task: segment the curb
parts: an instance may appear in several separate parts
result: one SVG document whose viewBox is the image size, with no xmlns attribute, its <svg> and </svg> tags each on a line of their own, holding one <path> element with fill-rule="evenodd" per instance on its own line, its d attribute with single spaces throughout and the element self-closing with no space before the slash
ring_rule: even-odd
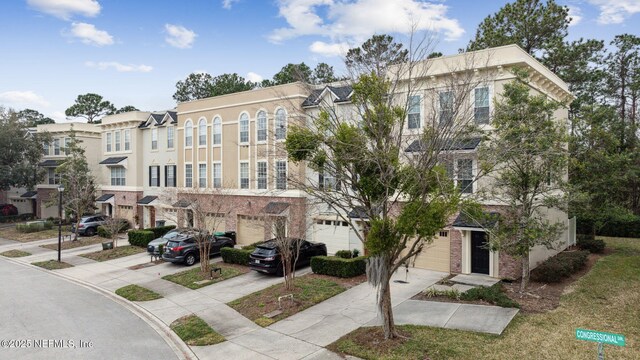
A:
<svg viewBox="0 0 640 360">
<path fill-rule="evenodd" d="M 6 260 L 19 265 L 36 269 L 40 271 L 48 273 L 76 284 L 106 297 L 127 309 L 146 323 L 155 331 L 160 335 L 173 351 L 179 360 L 194 360 L 199 358 L 195 354 L 168 326 L 149 311 L 140 306 L 109 291 L 84 281 L 59 273 L 26 263 L 10 258 L 6 258 Z"/>
</svg>

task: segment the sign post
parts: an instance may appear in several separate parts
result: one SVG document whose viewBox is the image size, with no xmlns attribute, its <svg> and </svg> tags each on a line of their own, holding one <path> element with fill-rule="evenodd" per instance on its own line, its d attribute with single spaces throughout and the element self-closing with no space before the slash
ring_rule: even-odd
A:
<svg viewBox="0 0 640 360">
<path fill-rule="evenodd" d="M 604 344 L 607 344 L 624 347 L 625 345 L 625 339 L 624 335 L 581 329 L 576 329 L 575 337 L 579 340 L 597 342 L 598 344 L 598 360 L 604 360 Z"/>
</svg>

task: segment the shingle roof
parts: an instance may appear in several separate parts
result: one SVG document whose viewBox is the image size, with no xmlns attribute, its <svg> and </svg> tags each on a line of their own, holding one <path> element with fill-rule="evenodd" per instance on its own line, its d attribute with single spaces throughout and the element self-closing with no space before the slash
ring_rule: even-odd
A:
<svg viewBox="0 0 640 360">
<path fill-rule="evenodd" d="M 37 195 L 37 191 L 28 191 L 19 196 L 22 198 L 31 198 Z"/>
<path fill-rule="evenodd" d="M 368 219 L 369 217 L 366 213 L 363 207 L 356 207 L 349 212 L 347 216 L 350 218 Z"/>
<path fill-rule="evenodd" d="M 157 196 L 146 196 L 141 199 L 137 201 L 137 204 L 145 205 L 150 203 L 158 198 Z"/>
<path fill-rule="evenodd" d="M 175 111 L 167 111 L 165 115 L 166 116 L 168 115 L 171 119 L 171 124 L 177 124 L 177 112 Z"/>
<path fill-rule="evenodd" d="M 473 228 L 484 229 L 493 228 L 497 222 L 500 216 L 500 214 L 496 212 L 485 212 L 477 219 L 473 219 L 469 216 L 465 214 L 460 213 L 453 223 L 453 227 L 458 227 Z"/>
<path fill-rule="evenodd" d="M 117 164 L 126 159 L 128 158 L 126 157 L 110 157 L 100 162 L 99 164 L 108 165 L 112 165 Z"/>
<path fill-rule="evenodd" d="M 184 208 L 188 207 L 191 203 L 191 202 L 185 199 L 181 199 L 172 205 L 172 207 L 177 208 Z"/>
<path fill-rule="evenodd" d="M 344 86 L 325 86 L 324 88 L 320 89 L 313 90 L 310 95 L 306 98 L 302 104 L 303 107 L 307 107 L 316 106 L 320 103 L 322 95 L 325 91 L 330 91 L 338 98 L 333 101 L 338 102 L 345 102 L 350 100 L 350 96 L 352 92 L 352 88 L 349 84 Z"/>
<path fill-rule="evenodd" d="M 280 214 L 288 208 L 289 208 L 290 204 L 289 203 L 281 202 L 269 202 L 262 210 L 261 212 L 267 214 L 276 215 Z"/>
<path fill-rule="evenodd" d="M 39 166 L 44 167 L 56 167 L 63 163 L 63 160 L 54 160 L 48 159 L 50 160 L 46 160 L 40 163 L 39 162 Z"/>
<path fill-rule="evenodd" d="M 479 136 L 474 138 L 465 139 L 459 140 L 451 140 L 447 142 L 441 146 L 440 150 L 450 151 L 457 150 L 475 150 L 482 140 Z M 414 140 L 405 150 L 405 152 L 420 152 L 429 147 L 426 145 L 420 140 Z"/>
<path fill-rule="evenodd" d="M 104 194 L 102 195 L 96 199 L 96 202 L 104 202 L 108 200 L 113 197 L 114 197 L 114 194 Z"/>
</svg>

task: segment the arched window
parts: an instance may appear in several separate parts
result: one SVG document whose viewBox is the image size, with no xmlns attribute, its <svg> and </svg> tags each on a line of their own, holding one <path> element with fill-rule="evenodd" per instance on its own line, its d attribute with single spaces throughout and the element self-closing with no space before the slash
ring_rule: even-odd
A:
<svg viewBox="0 0 640 360">
<path fill-rule="evenodd" d="M 275 118 L 275 136 L 276 140 L 282 140 L 286 138 L 287 121 L 286 117 L 286 113 L 284 109 L 281 108 L 276 111 Z"/>
<path fill-rule="evenodd" d="M 198 144 L 201 146 L 206 146 L 207 137 L 206 130 L 207 126 L 205 118 L 201 118 L 199 121 L 198 128 L 198 137 L 199 139 Z"/>
<path fill-rule="evenodd" d="M 242 113 L 240 117 L 239 123 L 240 135 L 240 143 L 248 143 L 249 141 L 249 118 L 247 114 L 246 113 Z"/>
<path fill-rule="evenodd" d="M 259 111 L 257 115 L 257 141 L 266 141 L 267 137 L 267 115 L 265 111 Z"/>
<path fill-rule="evenodd" d="M 185 146 L 190 148 L 193 144 L 193 126 L 191 120 L 187 120 L 184 127 L 185 133 Z"/>
<path fill-rule="evenodd" d="M 221 125 L 221 118 L 219 117 L 215 117 L 213 121 L 213 144 L 216 145 L 222 144 L 221 143 L 222 130 Z"/>
</svg>

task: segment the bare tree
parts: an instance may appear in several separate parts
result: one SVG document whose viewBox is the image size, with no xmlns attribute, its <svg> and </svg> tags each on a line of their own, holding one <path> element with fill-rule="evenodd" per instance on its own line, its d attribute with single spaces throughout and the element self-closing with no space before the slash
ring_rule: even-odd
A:
<svg viewBox="0 0 640 360">
<path fill-rule="evenodd" d="M 127 228 L 128 224 L 124 222 L 127 220 L 111 217 L 106 217 L 105 222 L 101 226 L 107 233 L 108 237 L 113 243 L 113 247 L 116 248 L 117 246 L 118 234 L 126 228 Z"/>
</svg>

